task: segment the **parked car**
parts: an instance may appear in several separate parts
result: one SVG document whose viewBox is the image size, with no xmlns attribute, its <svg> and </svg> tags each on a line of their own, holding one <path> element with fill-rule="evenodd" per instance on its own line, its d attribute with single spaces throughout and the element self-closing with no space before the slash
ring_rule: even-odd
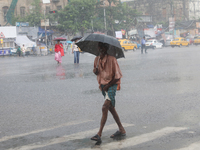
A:
<svg viewBox="0 0 200 150">
<path fill-rule="evenodd" d="M 137 45 L 133 43 L 131 43 L 133 42 L 127 39 L 120 39 L 117 41 L 119 41 L 121 46 L 124 51 L 131 50 L 136 50 L 137 49 Z"/>
<path fill-rule="evenodd" d="M 137 45 L 137 49 L 140 49 L 141 48 L 141 44 L 139 44 L 139 43 L 135 41 L 130 41 L 133 43 Z"/>
<path fill-rule="evenodd" d="M 16 48 L 11 48 L 10 53 L 12 54 L 16 54 L 17 50 Z"/>
<path fill-rule="evenodd" d="M 200 44 L 200 36 L 198 36 L 194 38 L 194 45 L 196 45 L 196 46 Z"/>
<path fill-rule="evenodd" d="M 174 40 L 172 39 L 166 39 L 165 46 L 170 46 L 170 42 Z"/>
<path fill-rule="evenodd" d="M 149 35 L 144 35 L 146 40 L 153 38 Z"/>
<path fill-rule="evenodd" d="M 185 46 L 189 46 L 189 41 L 186 41 L 186 39 L 181 37 L 177 38 L 174 39 L 174 40 L 170 42 L 170 44 L 172 48 L 176 46 L 180 46 L 178 47 Z"/>
<path fill-rule="evenodd" d="M 145 45 L 147 49 L 150 48 L 154 49 L 157 48 L 162 48 L 163 44 L 159 42 L 155 39 L 151 39 L 153 40 L 148 40 L 145 44 Z"/>
</svg>

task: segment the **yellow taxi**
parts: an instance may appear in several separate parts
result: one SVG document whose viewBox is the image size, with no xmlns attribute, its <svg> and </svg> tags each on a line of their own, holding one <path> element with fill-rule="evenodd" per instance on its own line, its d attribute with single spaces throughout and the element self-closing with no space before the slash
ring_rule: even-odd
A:
<svg viewBox="0 0 200 150">
<path fill-rule="evenodd" d="M 170 45 L 172 48 L 176 46 L 182 47 L 180 46 L 189 46 L 190 42 L 189 44 L 189 40 L 188 42 L 185 38 L 179 37 L 180 38 L 175 38 L 174 40 L 170 42 Z"/>
<path fill-rule="evenodd" d="M 137 45 L 131 41 L 127 39 L 120 39 L 117 41 L 119 41 L 121 46 L 123 50 L 123 51 L 132 50 L 136 50 L 137 49 Z"/>
<path fill-rule="evenodd" d="M 196 37 L 195 37 L 194 41 L 194 45 L 199 45 L 200 43 L 200 36 Z"/>
</svg>

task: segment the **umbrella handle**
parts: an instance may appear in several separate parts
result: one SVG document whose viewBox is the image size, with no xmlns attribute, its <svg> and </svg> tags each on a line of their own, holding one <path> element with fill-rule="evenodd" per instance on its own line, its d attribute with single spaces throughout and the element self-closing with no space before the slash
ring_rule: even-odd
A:
<svg viewBox="0 0 200 150">
<path fill-rule="evenodd" d="M 99 56 L 96 68 L 98 69 L 100 56 Z"/>
</svg>

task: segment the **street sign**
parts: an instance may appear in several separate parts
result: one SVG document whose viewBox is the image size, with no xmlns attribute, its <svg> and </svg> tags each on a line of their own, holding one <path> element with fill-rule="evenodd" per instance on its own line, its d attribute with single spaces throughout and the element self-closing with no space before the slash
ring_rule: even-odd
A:
<svg viewBox="0 0 200 150">
<path fill-rule="evenodd" d="M 47 27 L 48 25 L 49 27 L 49 19 L 46 19 L 46 23 L 45 20 L 43 18 L 41 21 L 41 26 L 45 26 L 45 23 Z"/>
<path fill-rule="evenodd" d="M 53 22 L 49 24 L 52 26 L 57 26 L 58 24 L 58 22 Z"/>
<path fill-rule="evenodd" d="M 172 32 L 174 30 L 175 26 L 175 18 L 171 17 L 169 19 L 169 32 Z"/>
<path fill-rule="evenodd" d="M 3 32 L 0 33 L 0 38 L 5 38 L 5 34 L 4 36 Z"/>
<path fill-rule="evenodd" d="M 16 22 L 16 26 L 18 27 L 22 26 L 20 27 L 25 27 L 29 26 L 29 22 Z"/>
</svg>

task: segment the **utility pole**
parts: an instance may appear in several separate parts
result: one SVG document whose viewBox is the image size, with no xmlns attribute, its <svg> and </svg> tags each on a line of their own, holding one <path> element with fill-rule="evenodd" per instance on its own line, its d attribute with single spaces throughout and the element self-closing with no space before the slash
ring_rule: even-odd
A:
<svg viewBox="0 0 200 150">
<path fill-rule="evenodd" d="M 183 14 L 184 20 L 188 20 L 186 12 L 186 0 L 183 0 Z"/>
<path fill-rule="evenodd" d="M 105 30 L 105 34 L 107 32 L 106 23 L 106 18 L 105 5 L 105 0 L 103 1 L 104 7 L 104 18 Z"/>
<path fill-rule="evenodd" d="M 46 26 L 46 21 L 45 8 L 44 10 L 44 16 L 45 28 L 45 42 L 47 48 L 47 39 Z"/>
<path fill-rule="evenodd" d="M 46 18 L 45 11 L 46 7 L 44 7 L 44 15 L 45 29 L 45 42 L 47 48 L 47 39 L 46 26 Z M 43 4 L 51 3 L 50 2 L 50 0 L 43 0 Z M 46 6 L 45 4 L 44 6 Z"/>
</svg>

